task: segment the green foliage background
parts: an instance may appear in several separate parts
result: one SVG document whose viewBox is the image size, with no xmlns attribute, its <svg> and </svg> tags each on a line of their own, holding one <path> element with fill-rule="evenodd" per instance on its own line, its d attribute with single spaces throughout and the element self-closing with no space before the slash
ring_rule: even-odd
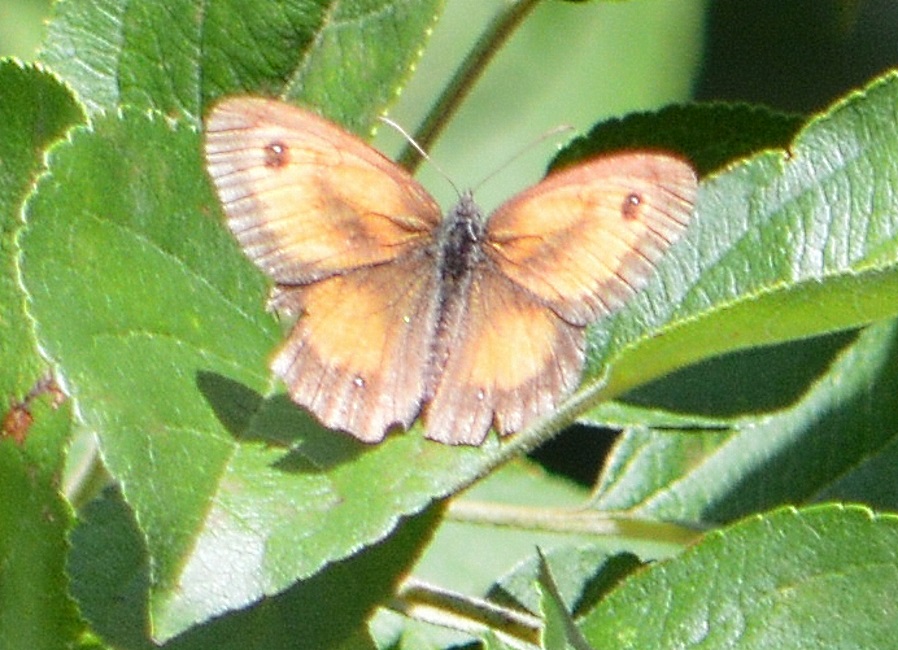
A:
<svg viewBox="0 0 898 650">
<path fill-rule="evenodd" d="M 70 0 L 57 6 L 40 58 L 71 86 L 38 68 L 0 62 L 0 212 L 3 273 L 0 291 L 4 412 L 24 398 L 35 421 L 24 443 L 0 439 L 0 647 L 239 648 L 266 647 L 440 648 L 476 639 L 485 648 L 883 647 L 895 637 L 896 498 L 898 247 L 896 187 L 898 76 L 889 72 L 814 115 L 795 117 L 743 105 L 686 106 L 612 120 L 606 118 L 687 98 L 694 82 L 707 97 L 715 60 L 714 38 L 701 69 L 702 18 L 721 16 L 700 2 L 543 3 L 502 53 L 431 153 L 460 185 L 474 184 L 535 135 L 566 120 L 584 133 L 557 154 L 562 163 L 626 146 L 665 147 L 688 155 L 705 177 L 693 227 L 661 264 L 651 285 L 620 313 L 593 326 L 583 389 L 544 427 L 476 449 L 430 445 L 414 430 L 372 448 L 323 430 L 289 403 L 265 366 L 284 326 L 263 311 L 267 282 L 244 258 L 225 230 L 201 158 L 201 115 L 214 96 L 241 91 L 278 93 L 307 102 L 365 134 L 402 84 L 438 8 L 437 2 L 260 3 L 250 15 L 237 3 L 89 3 Z M 415 125 L 485 22 L 489 3 L 457 1 L 391 114 L 403 124 Z M 624 430 L 589 489 L 541 469 L 522 456 L 575 416 L 597 438 L 609 427 Z M 550 157 L 547 145 L 525 156 L 477 191 L 488 207 L 540 176 Z M 817 12 L 840 9 L 820 32 L 849 44 L 871 3 L 814 3 Z M 52 362 L 70 399 L 55 408 L 49 395 L 25 396 Z M 423 181 L 448 203 L 452 192 L 425 165 Z M 382 128 L 376 143 L 394 153 L 402 144 Z M 800 10 L 782 19 L 808 23 Z"/>
</svg>

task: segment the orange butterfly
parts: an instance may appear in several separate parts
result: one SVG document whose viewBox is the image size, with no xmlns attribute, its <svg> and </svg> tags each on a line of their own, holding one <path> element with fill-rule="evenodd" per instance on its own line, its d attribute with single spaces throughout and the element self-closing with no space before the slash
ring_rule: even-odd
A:
<svg viewBox="0 0 898 650">
<path fill-rule="evenodd" d="M 578 385 L 585 355 L 585 325 L 621 306 L 647 279 L 661 255 L 688 224 L 696 192 L 696 175 L 688 164 L 668 155 L 632 152 L 596 159 L 553 174 L 504 204 L 485 220 L 469 192 L 445 216 L 427 191 L 404 170 L 354 136 L 309 111 L 265 98 L 239 97 L 224 100 L 212 109 L 206 124 L 206 163 L 227 215 L 228 225 L 249 257 L 275 281 L 271 307 L 300 317 L 271 367 L 285 382 L 294 401 L 310 410 L 327 427 L 347 431 L 364 442 L 379 442 L 392 425 L 410 426 L 423 409 L 426 437 L 448 444 L 481 444 L 492 425 L 504 436 L 550 413 Z"/>
</svg>

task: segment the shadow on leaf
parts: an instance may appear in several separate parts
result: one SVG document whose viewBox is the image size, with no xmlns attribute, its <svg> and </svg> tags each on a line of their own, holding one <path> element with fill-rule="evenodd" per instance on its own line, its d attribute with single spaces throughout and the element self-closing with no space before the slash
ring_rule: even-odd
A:
<svg viewBox="0 0 898 650">
<path fill-rule="evenodd" d="M 243 384 L 216 373 L 199 371 L 196 380 L 197 386 L 222 424 L 238 443 L 263 443 L 269 446 L 288 448 L 288 452 L 272 466 L 287 472 L 326 472 L 341 464 L 351 462 L 368 447 L 346 434 L 324 428 L 310 415 L 282 393 L 266 398 Z"/>
</svg>

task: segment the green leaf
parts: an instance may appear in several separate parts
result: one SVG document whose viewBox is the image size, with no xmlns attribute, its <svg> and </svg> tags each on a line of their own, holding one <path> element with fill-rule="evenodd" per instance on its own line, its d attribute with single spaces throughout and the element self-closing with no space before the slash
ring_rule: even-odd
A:
<svg viewBox="0 0 898 650">
<path fill-rule="evenodd" d="M 840 353 L 796 404 L 778 412 L 741 419 L 733 430 L 712 435 L 636 430 L 625 435 L 610 457 L 591 506 L 601 510 L 627 510 L 633 515 L 700 524 L 725 521 L 782 504 L 824 499 L 860 501 L 879 508 L 898 509 L 898 479 L 895 474 L 898 407 L 894 397 L 898 389 L 898 343 L 895 322 L 886 322 L 867 329 Z"/>
<path fill-rule="evenodd" d="M 342 562 L 335 563 L 309 580 L 299 582 L 282 593 L 220 618 L 195 627 L 164 645 L 167 650 L 200 650 L 210 648 L 233 650 L 256 647 L 274 650 L 302 647 L 317 648 L 371 648 L 365 624 L 373 608 L 394 591 L 396 581 L 414 560 L 440 509 L 435 507 L 413 518 L 402 520 L 390 537 Z M 118 492 L 109 489 L 105 495 L 88 505 L 74 534 L 71 567 L 73 590 L 95 630 L 113 646 L 147 650 L 158 647 L 149 636 L 146 621 L 148 607 L 146 590 L 149 584 L 149 563 L 136 522 Z M 226 588 L 230 573 L 228 564 L 220 563 L 214 567 L 219 585 L 207 584 L 208 588 Z"/>
<path fill-rule="evenodd" d="M 92 113 L 128 105 L 199 118 L 210 100 L 227 93 L 252 92 L 304 100 L 355 130 L 366 131 L 386 105 L 391 102 L 413 66 L 443 1 L 424 0 L 411 3 L 400 0 L 304 0 L 286 3 L 270 1 L 247 4 L 238 0 L 207 2 L 188 0 L 136 3 L 125 0 L 72 0 L 55 5 L 41 59 L 73 87 Z"/>
<path fill-rule="evenodd" d="M 0 420 L 0 551 L 0 633 L 4 647 L 13 640 L 19 648 L 50 649 L 76 644 L 83 627 L 69 595 L 65 573 L 66 535 L 72 522 L 71 514 L 58 489 L 70 432 L 70 409 L 52 406 L 55 395 L 46 395 L 38 384 L 49 369 L 39 353 L 18 275 L 16 235 L 21 223 L 21 206 L 43 166 L 43 150 L 82 117 L 70 96 L 58 82 L 46 72 L 5 60 L 0 63 Z"/>
<path fill-rule="evenodd" d="M 612 409 L 603 405 L 588 414 L 588 419 L 607 424 L 615 423 L 619 425 L 661 423 L 654 426 L 670 428 L 697 426 L 724 428 L 761 412 L 776 411 L 794 406 L 816 382 L 828 372 L 837 356 L 857 340 L 858 330 L 850 330 L 807 339 L 789 341 L 776 345 L 742 350 L 709 359 L 682 369 L 630 392 Z"/>
<path fill-rule="evenodd" d="M 753 518 L 712 534 L 677 558 L 660 562 L 632 576 L 578 623 L 589 644 L 604 650 L 653 648 L 658 649 L 693 647 L 750 650 L 757 648 L 889 648 L 898 632 L 898 602 L 894 598 L 898 520 L 895 516 L 877 516 L 859 507 L 820 506 L 803 510 L 788 509 Z"/>
<path fill-rule="evenodd" d="M 496 442 L 479 449 L 456 449 L 427 442 L 416 432 L 371 448 L 315 425 L 274 388 L 266 360 L 280 338 L 280 327 L 264 310 L 266 285 L 219 221 L 217 203 L 202 171 L 198 134 L 140 114 L 99 119 L 92 131 L 80 130 L 51 156 L 50 169 L 28 207 L 28 226 L 23 235 L 23 275 L 43 345 L 58 363 L 86 426 L 97 432 L 109 472 L 117 479 L 145 534 L 153 568 L 150 608 L 157 638 L 166 638 L 193 624 L 275 593 L 389 534 L 401 516 L 418 512 L 437 497 L 459 489 L 495 460 Z M 210 589 L 222 580 L 216 569 L 224 560 L 230 567 L 226 589 Z"/>
<path fill-rule="evenodd" d="M 643 565 L 633 553 L 613 553 L 603 546 L 593 543 L 580 546 L 561 546 L 545 554 L 533 555 L 520 563 L 507 575 L 502 578 L 490 589 L 488 596 L 491 601 L 503 606 L 526 610 L 535 613 L 539 611 L 542 592 L 536 588 L 544 565 L 551 573 L 558 597 L 566 610 L 576 613 L 586 606 L 590 607 L 612 589 L 626 576 Z"/>
<path fill-rule="evenodd" d="M 149 561 L 143 539 L 132 514 L 116 489 L 108 488 L 79 512 L 78 524 L 71 535 L 71 549 L 68 566 L 72 593 L 79 604 L 82 614 L 95 632 L 120 647 L 136 650 L 153 647 L 146 638 L 147 620 L 147 591 L 149 584 Z"/>
<path fill-rule="evenodd" d="M 69 93 L 49 74 L 34 67 L 24 67 L 12 61 L 1 61 L 0 66 L 0 342 L 0 411 L 5 412 L 9 396 L 17 396 L 20 400 L 47 370 L 39 356 L 30 321 L 25 310 L 25 299 L 19 282 L 17 264 L 18 249 L 16 241 L 17 232 L 22 224 L 22 205 L 43 166 L 43 152 L 52 142 L 61 137 L 69 126 L 81 121 L 82 117 Z"/>
<path fill-rule="evenodd" d="M 584 639 L 566 608 L 544 556 L 539 553 L 539 584 L 542 595 L 541 600 L 541 610 L 544 621 L 541 644 L 547 650 L 591 650 L 589 643 Z"/>
<path fill-rule="evenodd" d="M 53 409 L 45 396 L 28 403 L 32 420 L 22 447 L 9 438 L 0 437 L 0 569 L 0 632 L 4 646 L 34 649 L 55 649 L 68 644 L 73 646 L 83 630 L 76 608 L 68 593 L 68 584 L 64 569 L 67 550 L 66 535 L 72 522 L 72 513 L 57 490 L 70 431 L 70 413 L 68 408 Z M 15 639 L 15 646 L 5 645 Z"/>
<path fill-rule="evenodd" d="M 721 168 L 730 162 L 766 149 L 787 147 L 804 122 L 804 117 L 779 113 L 761 107 L 741 104 L 718 104 L 710 103 L 666 107 L 656 112 L 636 113 L 597 124 L 587 135 L 574 140 L 557 155 L 550 165 L 551 170 L 605 153 L 634 148 L 663 150 L 678 153 L 688 158 L 702 177 Z"/>
<path fill-rule="evenodd" d="M 765 152 L 707 180 L 702 187 L 692 226 L 660 264 L 654 281 L 617 316 L 593 329 L 589 376 L 603 375 L 602 386 L 589 396 L 593 401 L 614 397 L 675 369 L 723 353 L 849 329 L 898 314 L 898 275 L 895 262 L 898 257 L 898 201 L 891 189 L 898 180 L 891 162 L 898 154 L 898 128 L 891 112 L 898 95 L 898 76 L 889 74 L 808 124 L 785 153 Z M 617 355 L 609 375 L 604 377 L 606 362 Z"/>
</svg>

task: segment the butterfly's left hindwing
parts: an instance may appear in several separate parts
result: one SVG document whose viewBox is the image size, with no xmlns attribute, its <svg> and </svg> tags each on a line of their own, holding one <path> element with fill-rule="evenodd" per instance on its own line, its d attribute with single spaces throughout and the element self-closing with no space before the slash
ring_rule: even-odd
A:
<svg viewBox="0 0 898 650">
<path fill-rule="evenodd" d="M 502 435 L 517 431 L 536 419 L 551 413 L 563 397 L 576 387 L 583 362 L 585 341 L 584 330 L 565 321 L 526 291 L 517 286 L 487 262 L 472 271 L 474 275 L 468 294 L 451 303 L 437 349 L 446 351 L 434 394 L 426 411 L 426 433 L 429 438 L 452 444 L 481 444 L 494 422 Z"/>
</svg>

